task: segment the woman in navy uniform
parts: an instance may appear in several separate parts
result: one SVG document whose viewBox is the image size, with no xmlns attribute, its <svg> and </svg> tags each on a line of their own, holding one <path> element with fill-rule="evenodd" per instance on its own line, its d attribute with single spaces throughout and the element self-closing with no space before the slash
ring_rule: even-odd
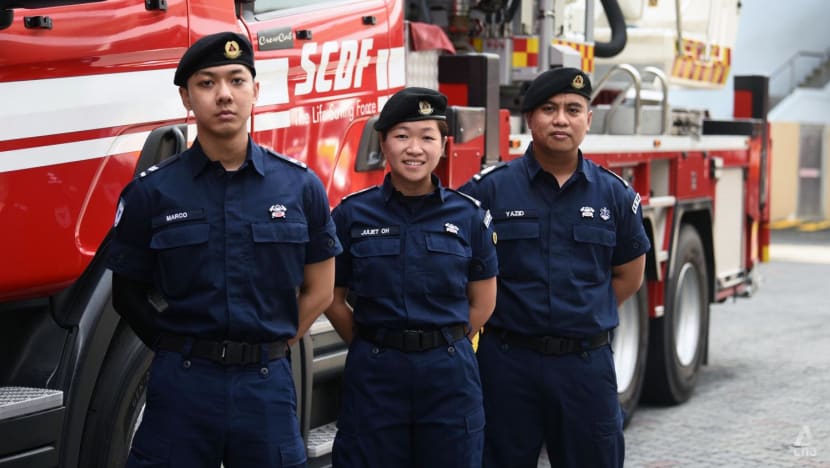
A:
<svg viewBox="0 0 830 468">
<path fill-rule="evenodd" d="M 435 90 L 408 87 L 389 98 L 375 124 L 390 171 L 382 184 L 345 197 L 332 213 L 344 251 L 336 260 L 335 300 L 325 313 L 350 348 L 344 373 L 341 413 L 333 453 L 333 466 L 363 468 L 416 467 L 435 468 L 480 467 L 484 421 L 478 369 L 469 335 L 487 320 L 495 304 L 497 264 L 490 218 L 474 199 L 442 186 L 433 172 L 442 155 L 449 130 L 445 120 L 446 98 Z"/>
<path fill-rule="evenodd" d="M 579 148 L 591 123 L 589 76 L 574 68 L 556 68 L 540 74 L 527 89 L 522 108 L 533 139 L 523 158 L 488 169 L 460 189 L 477 198 L 493 213 L 500 269 L 496 310 L 485 327 L 478 351 L 487 420 L 484 467 L 535 468 L 543 441 L 546 445 L 551 464 L 558 467 L 618 467 L 623 465 L 624 449 L 622 422 L 609 334 L 618 324 L 617 306 L 636 292 L 642 282 L 646 252 L 651 248 L 642 224 L 640 198 L 623 179 L 584 158 Z"/>
<path fill-rule="evenodd" d="M 305 467 L 306 455 L 296 416 L 296 398 L 289 360 L 286 356 L 287 342 L 302 334 L 331 301 L 334 276 L 334 256 L 341 251 L 321 181 L 303 165 L 253 143 L 246 127 L 258 94 L 252 46 L 244 36 L 229 32 L 207 36 L 194 43 L 182 58 L 174 76 L 184 107 L 194 114 L 199 135 L 191 148 L 147 170 L 124 189 L 117 213 L 108 265 L 114 271 L 113 294 L 114 307 L 156 353 L 151 367 L 145 411 L 129 456 L 127 467 L 220 467 Z"/>
</svg>

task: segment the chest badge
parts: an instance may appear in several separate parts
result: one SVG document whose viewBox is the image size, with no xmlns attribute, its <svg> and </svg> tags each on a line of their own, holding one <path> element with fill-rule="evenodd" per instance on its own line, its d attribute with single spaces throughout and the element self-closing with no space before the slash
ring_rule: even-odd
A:
<svg viewBox="0 0 830 468">
<path fill-rule="evenodd" d="M 448 222 L 449 223 L 445 223 L 444 227 L 446 232 L 457 235 L 459 231 L 459 227 L 453 224 Z"/>
<path fill-rule="evenodd" d="M 582 206 L 584 207 L 580 208 L 581 216 L 584 218 L 593 218 L 594 216 L 594 208 L 586 206 Z"/>
<path fill-rule="evenodd" d="M 286 206 L 279 204 L 274 204 L 268 209 L 271 214 L 271 219 L 281 219 L 285 218 L 286 214 Z"/>
<path fill-rule="evenodd" d="M 605 221 L 609 220 L 611 215 L 610 210 L 606 207 L 602 207 L 600 210 L 600 218 Z"/>
</svg>

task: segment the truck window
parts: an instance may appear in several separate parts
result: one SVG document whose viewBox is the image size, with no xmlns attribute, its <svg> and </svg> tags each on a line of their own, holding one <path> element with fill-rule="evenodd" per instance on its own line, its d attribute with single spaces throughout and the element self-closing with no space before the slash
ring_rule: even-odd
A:
<svg viewBox="0 0 830 468">
<path fill-rule="evenodd" d="M 256 0 L 254 3 L 254 14 L 260 14 L 296 8 L 314 6 L 320 4 L 330 4 L 335 5 L 349 2 L 342 0 Z"/>
</svg>

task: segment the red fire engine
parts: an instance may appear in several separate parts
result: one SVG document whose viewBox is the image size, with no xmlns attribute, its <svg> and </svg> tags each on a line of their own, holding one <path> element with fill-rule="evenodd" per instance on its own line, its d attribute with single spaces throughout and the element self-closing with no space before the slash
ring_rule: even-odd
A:
<svg viewBox="0 0 830 468">
<path fill-rule="evenodd" d="M 134 175 L 186 147 L 196 133 L 171 82 L 182 52 L 199 37 L 225 29 L 247 34 L 254 45 L 261 94 L 250 123 L 252 135 L 260 143 L 306 162 L 324 181 L 333 205 L 344 195 L 381 181 L 386 167 L 371 125 L 388 97 L 407 84 L 435 87 L 450 97 L 451 140 L 438 171 L 445 183 L 456 188 L 484 166 L 521 155 L 528 142 L 519 112 L 522 86 L 540 70 L 558 64 L 577 66 L 593 74 L 596 92 L 592 131 L 582 148 L 587 156 L 618 173 L 642 195 L 645 225 L 653 244 L 640 294 L 620 306 L 621 322 L 614 341 L 621 401 L 630 415 L 642 394 L 657 402 L 678 403 L 688 399 L 707 354 L 710 303 L 751 293 L 757 264 L 766 253 L 769 237 L 769 139 L 765 77 L 735 77 L 735 119 L 709 120 L 701 109 L 671 110 L 667 100 L 670 86 L 722 87 L 729 72 L 739 5 L 735 0 L 713 0 L 708 11 L 665 1 L 601 0 L 602 10 L 583 0 L 304 0 L 0 0 L 0 305 L 0 467 L 121 467 L 142 410 L 150 354 L 113 311 L 110 299 L 111 274 L 102 266 L 119 192 Z M 323 318 L 292 351 L 301 423 L 312 465 L 325 464 L 332 433 L 346 348 Z"/>
</svg>

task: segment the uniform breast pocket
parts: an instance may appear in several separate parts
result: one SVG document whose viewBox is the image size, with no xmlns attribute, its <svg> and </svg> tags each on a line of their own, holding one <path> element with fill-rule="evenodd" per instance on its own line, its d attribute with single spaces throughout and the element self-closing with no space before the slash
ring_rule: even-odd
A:
<svg viewBox="0 0 830 468">
<path fill-rule="evenodd" d="M 495 223 L 494 228 L 497 238 L 497 248 L 499 260 L 499 275 L 507 278 L 524 279 L 534 277 L 533 272 L 543 264 L 540 260 L 540 229 L 537 221 L 504 221 Z"/>
<path fill-rule="evenodd" d="M 425 233 L 425 243 L 427 251 L 427 256 L 422 269 L 421 284 L 425 292 L 436 295 L 444 295 L 454 297 L 461 297 L 466 296 L 467 277 L 472 254 L 472 250 L 467 241 L 459 236 L 442 233 Z"/>
<path fill-rule="evenodd" d="M 159 264 L 159 276 L 162 290 L 170 297 L 182 297 L 193 291 L 199 290 L 210 286 L 209 256 L 208 243 L 210 229 L 208 224 L 204 223 L 197 224 L 186 224 L 165 228 L 153 234 L 150 244 L 151 249 L 156 251 Z"/>
<path fill-rule="evenodd" d="M 251 271 L 254 281 L 268 289 L 289 289 L 297 287 L 302 284 L 306 245 L 309 241 L 308 227 L 305 223 L 295 222 L 275 222 L 271 223 L 256 223 L 251 225 L 253 246 L 253 267 Z"/>
<path fill-rule="evenodd" d="M 573 229 L 574 244 L 573 251 L 573 260 L 570 264 L 575 278 L 588 282 L 599 283 L 606 281 L 610 272 L 613 250 L 616 245 L 616 233 L 604 228 L 587 225 L 575 225 Z"/>
<path fill-rule="evenodd" d="M 400 263 L 401 245 L 400 239 L 396 237 L 379 237 L 363 239 L 353 243 L 350 248 L 350 253 L 352 257 L 354 292 L 360 296 L 369 297 L 387 297 L 399 295 L 402 287 L 400 281 L 401 275 Z"/>
</svg>

